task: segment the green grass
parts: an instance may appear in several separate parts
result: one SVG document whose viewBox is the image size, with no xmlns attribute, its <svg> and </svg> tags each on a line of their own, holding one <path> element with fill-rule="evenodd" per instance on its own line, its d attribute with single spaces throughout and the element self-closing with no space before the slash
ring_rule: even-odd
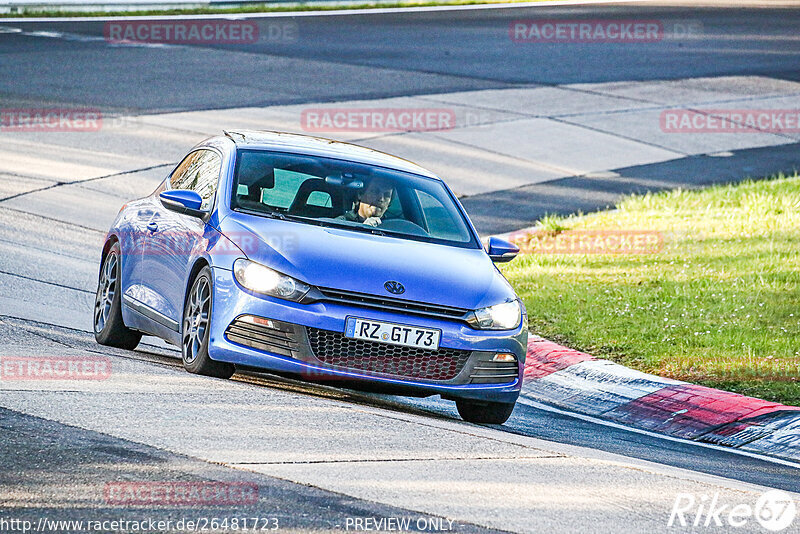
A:
<svg viewBox="0 0 800 534">
<path fill-rule="evenodd" d="M 341 4 L 301 3 L 290 5 L 276 5 L 268 3 L 246 5 L 234 7 L 203 7 L 179 9 L 159 9 L 124 11 L 66 11 L 27 9 L 21 12 L 0 14 L 0 19 L 28 17 L 99 17 L 116 16 L 120 17 L 139 16 L 186 15 L 219 14 L 249 14 L 275 12 L 315 11 L 325 11 L 336 10 L 417 7 L 511 3 L 543 0 L 453 0 L 449 1 L 392 2 L 388 3 L 375 2 L 369 3 L 349 3 Z"/>
<path fill-rule="evenodd" d="M 797 175 L 689 191 L 682 190 L 625 198 L 615 210 L 570 218 L 548 217 L 543 228 L 552 234 L 569 230 L 653 230 L 663 232 L 664 246 L 659 253 L 643 255 L 569 255 L 525 254 L 502 269 L 527 305 L 532 333 L 643 371 L 793 405 L 800 405 L 800 181 Z"/>
</svg>

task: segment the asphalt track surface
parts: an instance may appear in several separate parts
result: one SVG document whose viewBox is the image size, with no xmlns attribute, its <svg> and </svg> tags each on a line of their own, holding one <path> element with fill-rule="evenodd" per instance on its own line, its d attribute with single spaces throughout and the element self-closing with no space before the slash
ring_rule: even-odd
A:
<svg viewBox="0 0 800 534">
<path fill-rule="evenodd" d="M 614 97 L 629 108 L 679 102 L 704 88 L 701 78 L 740 77 L 715 88 L 727 95 L 716 105 L 748 107 L 748 96 L 772 93 L 781 82 L 800 80 L 800 42 L 795 35 L 800 16 L 795 8 L 732 9 L 638 6 L 631 5 L 504 9 L 436 13 L 273 16 L 257 19 L 262 40 L 256 44 L 175 46 L 109 47 L 104 41 L 104 21 L 23 23 L 12 19 L 0 25 L 23 33 L 0 33 L 0 99 L 5 107 L 84 106 L 102 109 L 105 114 L 143 114 L 372 99 L 495 89 L 557 88 L 570 93 L 573 100 Z M 497 233 L 518 229 L 548 213 L 588 212 L 606 207 L 618 196 L 652 189 L 699 186 L 793 170 L 799 144 L 791 146 L 734 150 L 728 159 L 699 154 L 660 163 L 615 168 L 616 177 L 573 175 L 549 182 L 470 195 L 462 200 L 481 231 Z M 593 20 L 615 19 L 657 21 L 664 26 L 664 39 L 651 43 L 514 43 L 508 34 L 511 22 L 528 19 Z M 674 100 L 662 100 L 657 88 L 638 92 L 627 84 L 674 80 L 667 89 Z M 636 120 L 617 134 L 637 140 L 641 134 Z M 759 76 L 762 82 L 755 90 L 749 77 Z M 537 116 L 523 105 L 515 113 Z M 597 84 L 617 82 L 619 86 L 600 89 Z M 583 138 L 576 140 L 575 152 L 583 151 Z M 607 123 L 585 125 L 603 131 Z M 561 112 L 558 120 L 570 121 L 569 113 Z"/>
<path fill-rule="evenodd" d="M 617 81 L 676 79 L 743 74 L 799 81 L 800 42 L 796 37 L 798 12 L 790 9 L 697 9 L 624 6 L 614 7 L 587 7 L 489 10 L 437 13 L 283 17 L 277 20 L 295 22 L 297 34 L 290 42 L 163 48 L 120 48 L 114 53 L 96 43 L 0 34 L 0 94 L 6 103 L 31 103 L 73 104 L 147 112 L 212 109 L 427 94 L 478 89 Z M 652 43 L 619 43 L 610 48 L 583 43 L 525 45 L 512 42 L 508 35 L 509 24 L 518 19 L 638 19 L 662 21 L 667 26 L 677 23 L 699 23 L 704 31 L 700 39 L 675 39 Z M 102 38 L 104 22 L 19 23 L 11 19 L 4 25 L 39 31 L 60 31 Z"/>
<path fill-rule="evenodd" d="M 800 41 L 796 36 L 800 11 L 776 9 L 687 9 L 624 6 L 559 9 L 559 16 L 677 20 L 699 20 L 712 36 L 701 42 L 677 42 L 652 47 L 619 45 L 612 51 L 584 45 L 523 47 L 496 38 L 514 19 L 555 17 L 555 11 L 507 10 L 429 14 L 297 17 L 301 38 L 298 42 L 216 47 L 120 48 L 112 52 L 89 39 L 52 39 L 0 32 L 0 99 L 3 107 L 85 105 L 133 114 L 401 96 L 521 86 L 757 74 L 785 80 L 800 80 Z M 339 529 L 346 517 L 407 515 L 415 512 L 288 481 L 261 474 L 239 471 L 174 451 L 118 437 L 124 432 L 91 430 L 90 425 L 67 424 L 35 415 L 53 413 L 46 394 L 5 388 L 0 395 L 0 424 L 4 437 L 0 444 L 0 486 L 5 487 L 0 508 L 16 516 L 80 517 L 86 510 L 111 516 L 116 512 L 83 499 L 80 489 L 113 476 L 147 480 L 170 473 L 176 479 L 252 480 L 269 499 L 259 506 L 280 516 L 282 527 L 303 530 Z M 91 303 L 99 231 L 89 223 L 62 222 L 61 209 L 74 197 L 60 196 L 58 183 L 53 186 L 51 207 L 0 204 L 0 286 L 3 290 L 4 312 L 0 318 L 0 348 L 18 353 L 45 354 L 99 353 L 159 373 L 171 373 L 181 365 L 174 352 L 154 342 L 132 353 L 99 348 L 88 331 L 63 326 L 70 322 L 57 311 Z M 634 461 L 640 460 L 762 486 L 800 492 L 800 478 L 796 467 L 709 447 L 619 429 L 520 403 L 507 425 L 481 430 L 500 442 L 522 436 L 609 453 Z M 280 392 L 311 408 L 331 398 L 347 405 L 410 418 L 433 428 L 454 425 L 468 430 L 475 427 L 459 422 L 451 404 L 435 400 L 416 400 L 333 390 L 262 375 L 244 374 L 235 380 L 255 396 Z M 60 31 L 82 36 L 102 36 L 102 23 L 16 23 L 30 31 Z M 184 511 L 161 508 L 136 512 L 174 518 Z M 601 525 L 610 531 L 626 528 L 613 519 Z M 459 532 L 482 531 L 482 527 L 462 522 Z M 38 319 L 33 301 L 47 303 Z M 68 498 L 53 488 L 75 488 Z M 54 235 L 62 243 L 56 252 L 51 249 Z M 564 520 L 562 531 L 577 525 Z M 509 520 L 506 530 L 521 530 Z M 479 523 L 502 526 L 502 521 Z"/>
</svg>

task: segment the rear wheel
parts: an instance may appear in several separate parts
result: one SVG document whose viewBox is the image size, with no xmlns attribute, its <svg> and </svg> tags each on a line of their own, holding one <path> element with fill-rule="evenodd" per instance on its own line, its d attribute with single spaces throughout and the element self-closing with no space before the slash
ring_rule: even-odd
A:
<svg viewBox="0 0 800 534">
<path fill-rule="evenodd" d="M 185 369 L 191 373 L 220 378 L 229 378 L 235 373 L 235 365 L 225 362 L 216 362 L 209 357 L 208 350 L 213 302 L 213 286 L 211 269 L 206 266 L 200 272 L 195 279 L 190 289 L 184 310 L 182 326 L 182 358 Z"/>
<path fill-rule="evenodd" d="M 482 424 L 502 424 L 506 422 L 514 409 L 515 403 L 482 402 L 467 400 L 457 400 L 456 403 L 458 411 L 462 418 L 468 422 Z"/>
<path fill-rule="evenodd" d="M 142 334 L 127 328 L 124 324 L 121 311 L 120 257 L 120 247 L 118 243 L 114 243 L 105 257 L 100 274 L 94 307 L 93 322 L 95 338 L 100 344 L 129 350 L 133 350 L 140 342 Z"/>
</svg>

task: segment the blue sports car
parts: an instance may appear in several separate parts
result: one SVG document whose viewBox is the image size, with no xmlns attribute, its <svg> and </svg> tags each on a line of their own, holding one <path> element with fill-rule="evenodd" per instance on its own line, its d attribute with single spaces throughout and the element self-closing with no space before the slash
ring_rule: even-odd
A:
<svg viewBox="0 0 800 534">
<path fill-rule="evenodd" d="M 182 348 L 182 362 L 189 372 L 227 379 L 238 369 L 254 369 L 352 388 L 412 396 L 438 396 L 455 401 L 461 417 L 470 422 L 502 424 L 510 416 L 519 393 L 527 345 L 527 317 L 522 302 L 493 263 L 511 260 L 519 251 L 514 245 L 493 237 L 484 245 L 454 194 L 440 178 L 413 163 L 374 150 L 325 139 L 273 132 L 231 131 L 196 145 L 151 195 L 124 205 L 110 229 L 103 250 L 94 311 L 94 330 L 98 343 L 133 350 L 143 335 L 154 335 Z"/>
</svg>

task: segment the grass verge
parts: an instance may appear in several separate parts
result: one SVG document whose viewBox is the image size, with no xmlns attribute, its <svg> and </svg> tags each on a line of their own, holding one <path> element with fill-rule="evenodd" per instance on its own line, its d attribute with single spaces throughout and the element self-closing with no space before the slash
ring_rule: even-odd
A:
<svg viewBox="0 0 800 534">
<path fill-rule="evenodd" d="M 789 404 L 800 405 L 800 185 L 800 176 L 782 177 L 692 191 L 682 190 L 628 197 L 613 210 L 585 216 L 546 218 L 546 232 L 642 230 L 662 232 L 664 247 L 657 253 L 643 255 L 579 254 L 525 254 L 502 269 L 527 306 L 532 332 L 570 346 L 642 371 Z"/>
<path fill-rule="evenodd" d="M 351 3 L 338 4 L 332 3 L 301 3 L 290 5 L 256 4 L 233 7 L 203 7 L 179 9 L 158 9 L 123 11 L 74 11 L 40 10 L 32 9 L 17 13 L 8 13 L 0 14 L 0 19 L 12 18 L 43 17 L 123 17 L 144 16 L 226 14 L 250 14 L 280 12 L 347 10 L 418 7 L 447 6 L 462 6 L 484 4 L 503 4 L 546 0 L 452 0 L 444 1 Z"/>
</svg>

